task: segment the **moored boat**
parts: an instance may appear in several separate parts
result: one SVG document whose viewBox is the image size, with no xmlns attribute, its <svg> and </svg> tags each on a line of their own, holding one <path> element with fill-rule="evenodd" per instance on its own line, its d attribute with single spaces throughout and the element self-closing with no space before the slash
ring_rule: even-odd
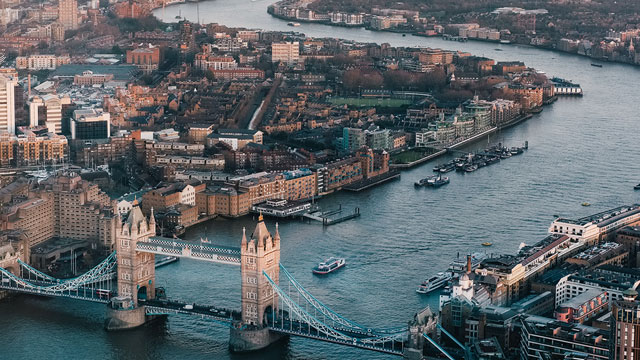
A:
<svg viewBox="0 0 640 360">
<path fill-rule="evenodd" d="M 447 177 L 443 177 L 439 174 L 436 178 L 428 179 L 426 185 L 431 187 L 435 187 L 435 188 L 448 184 L 451 180 Z"/>
<path fill-rule="evenodd" d="M 315 274 L 322 275 L 328 274 L 337 270 L 345 266 L 346 262 L 344 258 L 336 258 L 332 257 L 328 259 L 320 263 L 311 271 Z"/>
<path fill-rule="evenodd" d="M 475 164 L 465 165 L 464 170 L 466 172 L 472 172 L 477 170 L 478 169 L 478 165 Z"/>
<path fill-rule="evenodd" d="M 428 293 L 441 287 L 445 285 L 453 276 L 449 273 L 441 272 L 431 277 L 422 282 L 416 290 L 417 293 L 424 294 Z"/>
</svg>

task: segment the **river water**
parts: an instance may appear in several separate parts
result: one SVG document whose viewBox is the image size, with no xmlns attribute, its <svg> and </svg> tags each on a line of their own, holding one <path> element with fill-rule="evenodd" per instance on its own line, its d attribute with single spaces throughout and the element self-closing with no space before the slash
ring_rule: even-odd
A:
<svg viewBox="0 0 640 360">
<path fill-rule="evenodd" d="M 387 33 L 375 33 L 361 29 L 335 28 L 314 24 L 303 24 L 294 30 L 316 37 L 334 37 L 369 42 L 387 42 L 395 46 L 426 46 L 462 50 L 500 60 L 521 60 L 539 70 L 580 83 L 585 93 L 584 98 L 563 98 L 526 122 L 492 136 L 490 141 L 520 146 L 527 139 L 531 148 L 524 154 L 469 174 L 450 173 L 451 184 L 437 190 L 414 189 L 413 182 L 432 173 L 433 162 L 404 172 L 401 179 L 360 193 L 339 193 L 320 200 L 325 207 L 361 208 L 361 218 L 324 228 L 320 225 L 289 221 L 281 222 L 282 262 L 303 286 L 342 315 L 373 327 L 400 326 L 410 319 L 416 311 L 429 304 L 437 306 L 437 294 L 421 297 L 414 289 L 424 277 L 444 269 L 456 254 L 482 250 L 481 242 L 489 241 L 494 244 L 488 251 L 495 253 L 514 253 L 521 242 L 530 244 L 544 237 L 554 214 L 577 217 L 623 204 L 640 202 L 640 192 L 634 192 L 633 186 L 640 181 L 640 97 L 637 92 L 640 70 L 627 65 L 607 64 L 602 68 L 591 67 L 588 59 L 528 47 L 475 42 L 459 43 Z M 386 359 L 390 356 L 297 338 L 257 354 L 233 355 L 227 351 L 228 330 L 206 321 L 177 316 L 131 331 L 110 334 L 103 330 L 104 306 L 68 300 L 35 298 L 23 296 L 0 303 L 0 328 L 5 329 L 5 340 L 0 345 L 0 358 L 143 359 L 313 359 L 346 358 Z M 239 268 L 183 260 L 157 270 L 157 282 L 171 297 L 240 309 Z M 271 30 L 291 31 L 284 21 L 270 17 L 266 12 L 267 1 L 233 0 L 216 0 L 200 3 L 200 21 Z M 239 246 L 243 226 L 251 231 L 255 225 L 254 218 L 246 217 L 234 220 L 220 219 L 189 229 L 185 239 L 205 237 L 219 245 Z M 313 277 L 310 270 L 318 261 L 332 255 L 344 256 L 348 263 L 346 268 L 326 278 Z M 155 15 L 171 21 L 179 14 L 197 22 L 196 4 L 188 3 L 157 10 Z M 466 150 L 481 148 L 484 144 L 469 145 Z M 580 207 L 581 202 L 590 202 L 592 207 Z M 273 231 L 273 221 L 267 221 L 268 227 Z"/>
</svg>

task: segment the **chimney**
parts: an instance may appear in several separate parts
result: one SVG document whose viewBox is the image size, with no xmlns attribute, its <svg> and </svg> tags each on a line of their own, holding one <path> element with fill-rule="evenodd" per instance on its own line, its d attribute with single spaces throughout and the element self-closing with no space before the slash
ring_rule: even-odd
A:
<svg viewBox="0 0 640 360">
<path fill-rule="evenodd" d="M 467 273 L 471 273 L 472 269 L 471 254 L 468 254 L 467 257 Z"/>
</svg>

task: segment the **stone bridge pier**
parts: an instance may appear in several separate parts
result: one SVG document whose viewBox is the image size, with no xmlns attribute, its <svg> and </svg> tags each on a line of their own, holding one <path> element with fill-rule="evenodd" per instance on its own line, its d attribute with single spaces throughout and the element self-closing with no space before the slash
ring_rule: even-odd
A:
<svg viewBox="0 0 640 360">
<path fill-rule="evenodd" d="M 233 324 L 230 333 L 229 347 L 232 352 L 246 352 L 260 350 L 281 339 L 286 337 L 276 333 L 270 332 L 266 326 L 266 315 L 273 310 L 277 313 L 278 299 L 263 272 L 267 273 L 275 282 L 279 283 L 280 243 L 280 237 L 277 223 L 275 233 L 272 237 L 264 222 L 263 216 L 260 215 L 256 226 L 248 241 L 244 228 L 241 242 L 242 320 Z"/>
<path fill-rule="evenodd" d="M 155 299 L 155 255 L 136 251 L 136 246 L 139 241 L 146 241 L 151 237 L 156 235 L 156 225 L 152 208 L 149 220 L 144 216 L 138 204 L 135 202 L 125 222 L 119 222 L 120 226 L 117 230 L 116 239 L 117 267 L 117 297 L 113 298 L 108 306 L 105 324 L 105 328 L 112 331 L 130 329 L 143 325 L 148 319 L 145 313 L 144 306 L 139 306 L 139 300 Z"/>
</svg>

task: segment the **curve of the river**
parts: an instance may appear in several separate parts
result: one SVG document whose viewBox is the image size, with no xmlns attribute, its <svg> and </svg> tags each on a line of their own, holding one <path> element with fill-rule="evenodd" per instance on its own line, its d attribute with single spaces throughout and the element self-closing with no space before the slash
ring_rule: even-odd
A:
<svg viewBox="0 0 640 360">
<path fill-rule="evenodd" d="M 461 50 L 501 60 L 521 60 L 539 70 L 580 83 L 586 95 L 582 98 L 563 98 L 526 122 L 493 136 L 491 140 L 516 145 L 528 140 L 531 148 L 524 154 L 470 174 L 451 174 L 451 184 L 435 191 L 414 189 L 413 182 L 431 173 L 431 163 L 402 173 L 402 179 L 357 194 L 343 193 L 330 196 L 320 202 L 327 206 L 361 207 L 361 218 L 325 228 L 319 225 L 288 221 L 281 223 L 282 261 L 298 280 L 323 301 L 345 316 L 373 326 L 403 325 L 420 307 L 437 302 L 436 296 L 424 297 L 415 293 L 415 288 L 425 276 L 444 269 L 455 254 L 480 250 L 482 242 L 491 241 L 493 253 L 514 253 L 521 242 L 531 243 L 544 237 L 554 214 L 565 216 L 580 216 L 623 204 L 640 202 L 640 192 L 634 192 L 633 186 L 640 181 L 640 97 L 638 93 L 640 70 L 627 65 L 607 64 L 602 68 L 591 67 L 589 59 L 527 47 L 474 42 L 462 43 L 306 23 L 296 29 L 266 14 L 267 1 L 233 0 L 216 0 L 199 3 L 200 23 L 216 22 L 231 26 L 287 31 L 294 29 L 315 37 L 335 37 L 367 42 L 387 42 L 395 46 L 425 46 Z M 19 297 L 0 303 L 0 326 L 8 337 L 0 346 L 0 352 L 8 358 L 190 359 L 263 359 L 390 358 L 384 355 L 296 338 L 258 354 L 232 355 L 227 349 L 228 331 L 207 321 L 176 317 L 135 330 L 121 333 L 107 333 L 101 328 L 105 310 L 102 306 L 66 300 Z M 166 288 L 170 296 L 239 309 L 240 296 L 238 268 L 184 260 L 157 270 L 158 284 Z M 197 239 L 204 236 L 221 245 L 238 246 L 244 225 L 251 231 L 255 225 L 253 218 L 247 217 L 235 220 L 219 219 L 189 230 L 184 238 Z M 347 257 L 348 265 L 344 270 L 325 278 L 312 277 L 310 269 L 316 262 L 330 255 Z M 187 3 L 156 10 L 155 15 L 172 22 L 178 14 L 197 22 L 196 3 Z M 588 208 L 579 206 L 584 201 L 593 204 Z"/>
</svg>

